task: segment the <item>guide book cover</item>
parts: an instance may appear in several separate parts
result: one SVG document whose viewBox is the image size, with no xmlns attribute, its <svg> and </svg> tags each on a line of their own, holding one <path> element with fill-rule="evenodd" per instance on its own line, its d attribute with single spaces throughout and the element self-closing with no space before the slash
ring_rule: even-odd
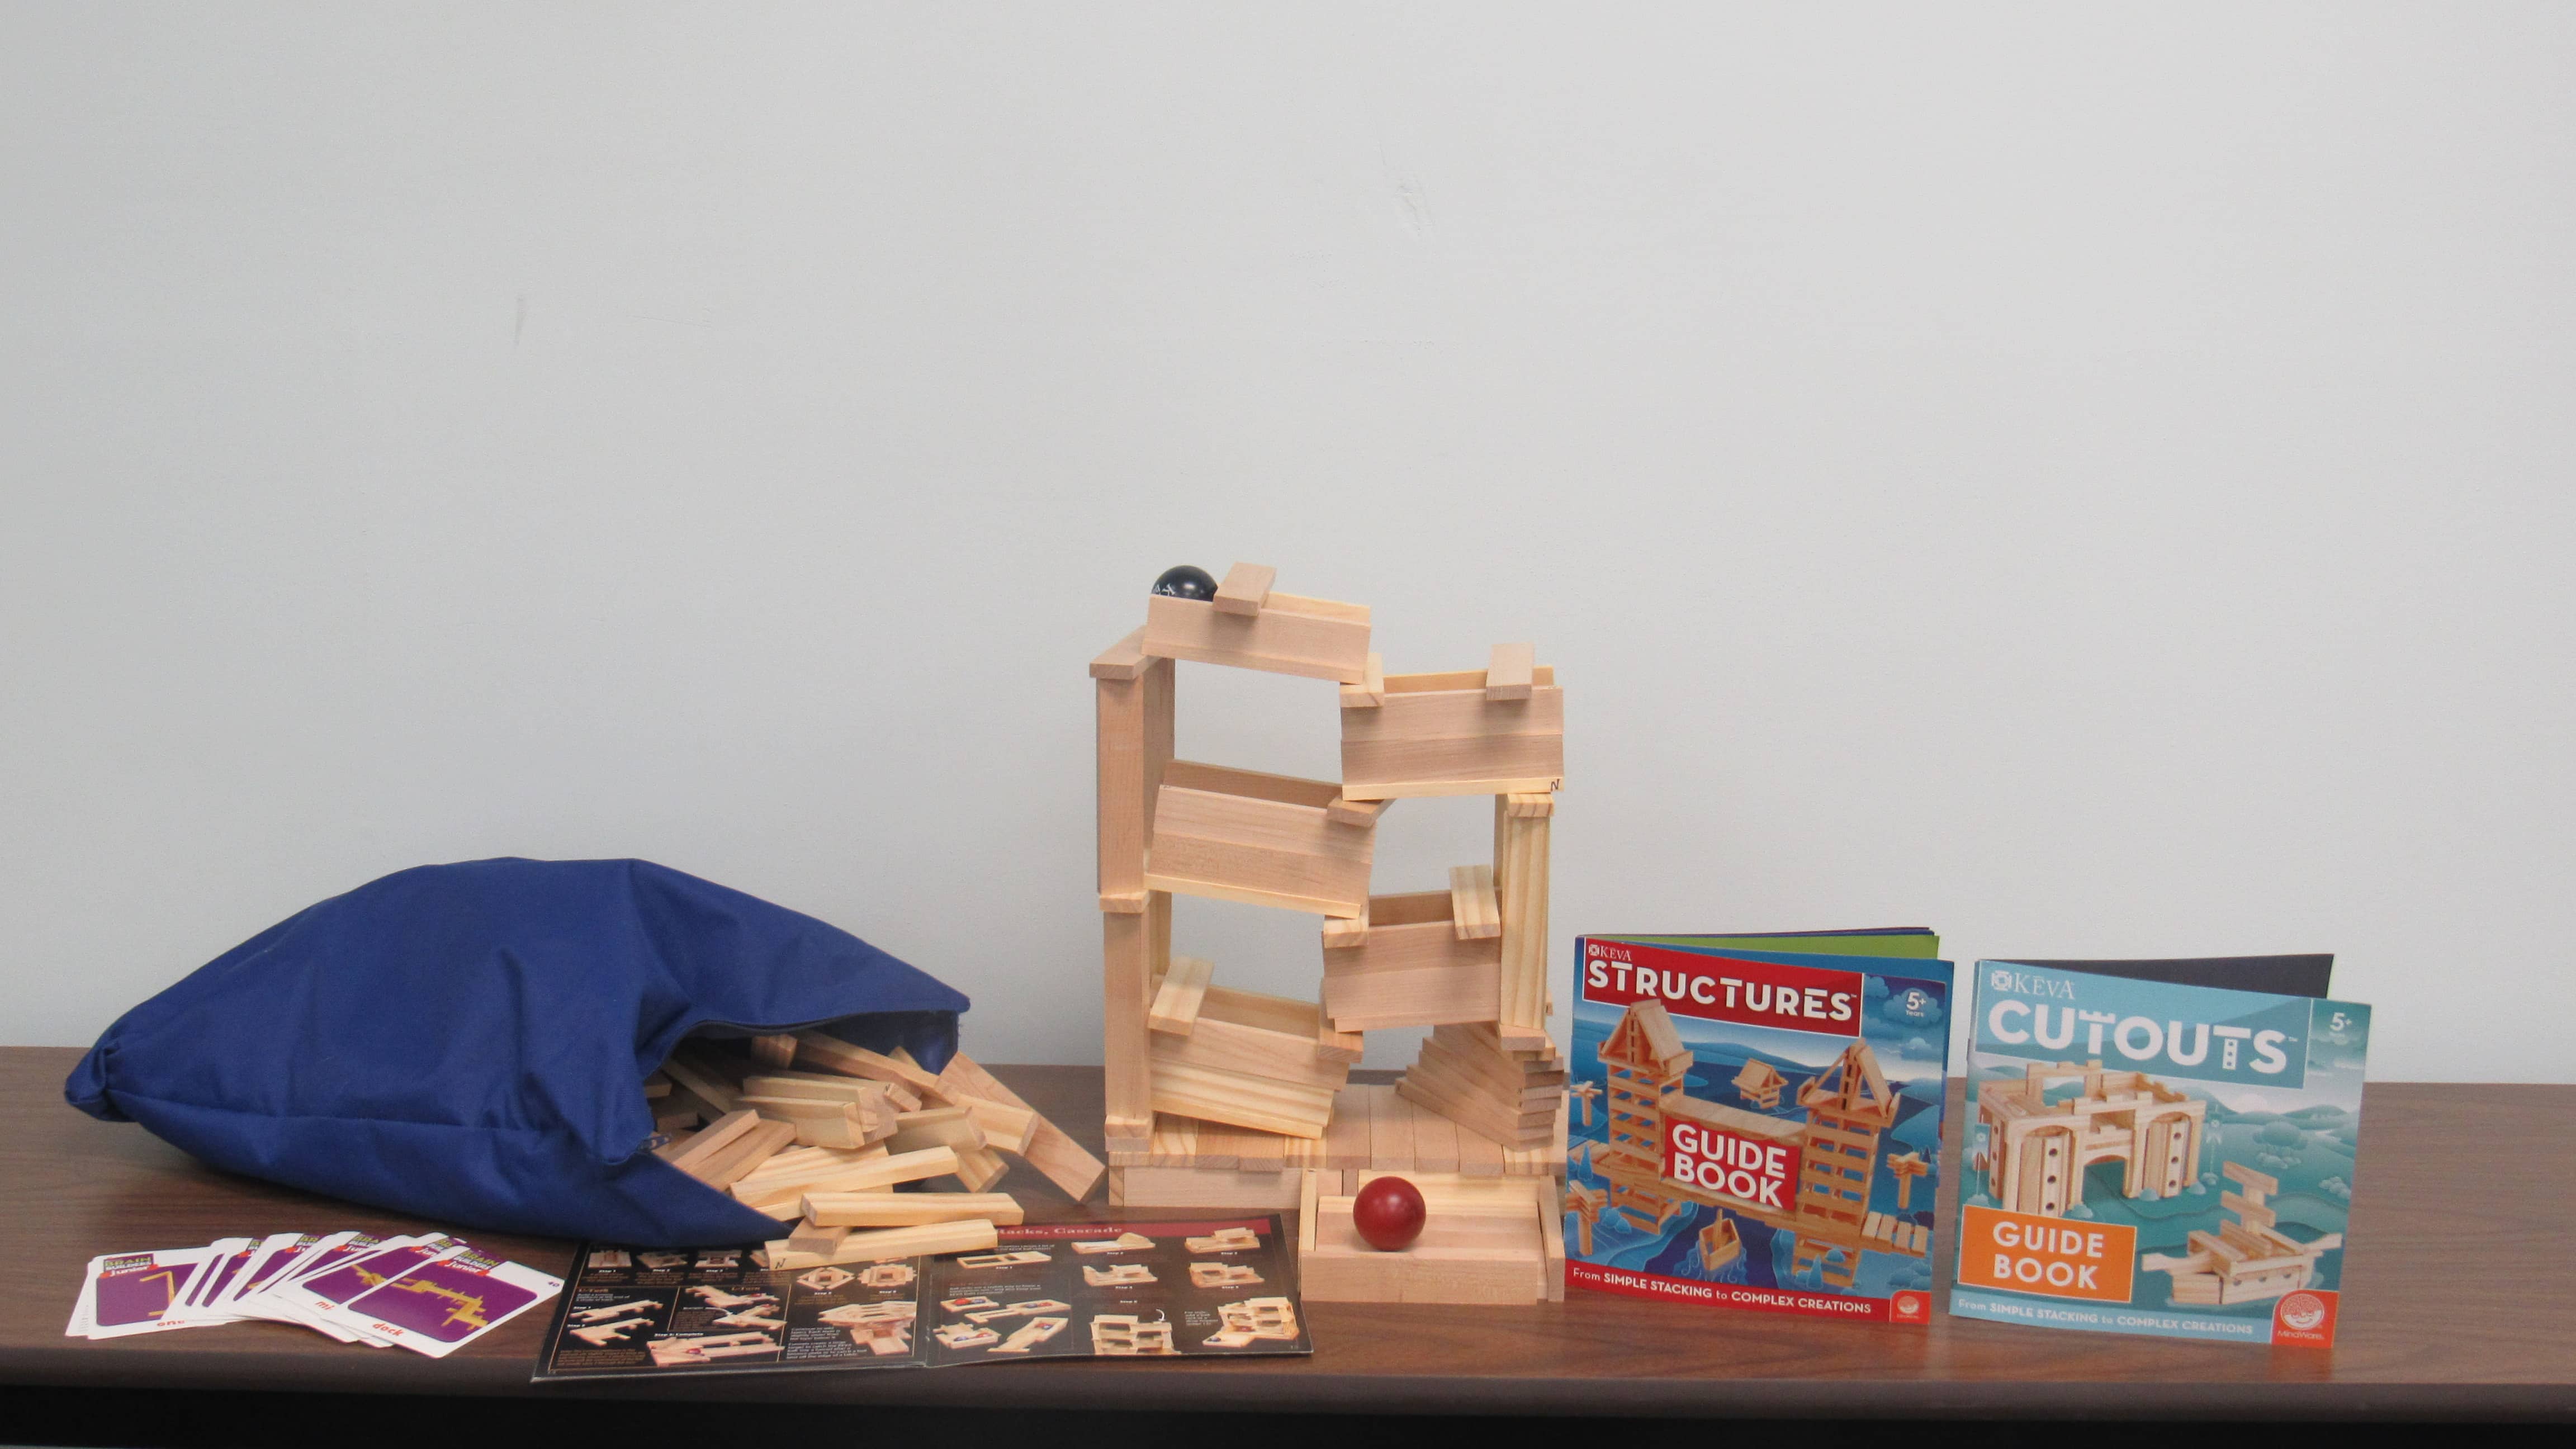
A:
<svg viewBox="0 0 2576 1449">
<path fill-rule="evenodd" d="M 1978 962 L 1969 1065 L 1970 1123 L 1963 1134 L 1960 1250 L 1951 1310 L 1964 1316 L 2053 1327 L 2259 1343 L 2330 1346 L 2335 1332 L 2346 1220 L 2353 1189 L 2370 1008 L 2323 998 L 2225 989 L 2078 969 L 2086 963 Z M 2099 963 L 2111 969 L 2211 963 Z M 2240 958 L 2252 965 L 2314 958 Z"/>
<path fill-rule="evenodd" d="M 1930 1321 L 1934 1209 L 1940 1167 L 1952 969 L 1930 931 L 1912 929 L 1761 936 L 1588 936 L 1577 941 L 1568 1171 L 1568 1286 L 1657 1298 L 1918 1325 Z"/>
</svg>

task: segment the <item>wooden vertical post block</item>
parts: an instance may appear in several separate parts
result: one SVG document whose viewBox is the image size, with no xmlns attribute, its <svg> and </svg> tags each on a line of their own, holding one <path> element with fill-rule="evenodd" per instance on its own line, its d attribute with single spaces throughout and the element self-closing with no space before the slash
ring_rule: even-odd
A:
<svg viewBox="0 0 2576 1449">
<path fill-rule="evenodd" d="M 1515 815 L 1505 808 L 1500 820 L 1503 838 L 1500 898 L 1502 921 L 1499 1030 L 1505 1044 L 1513 1048 L 1537 1047 L 1548 1042 L 1545 1028 L 1549 922 L 1549 851 L 1551 815 Z"/>
<path fill-rule="evenodd" d="M 1151 1133 L 1150 1056 L 1146 1020 L 1156 970 L 1169 945 L 1169 895 L 1145 890 L 1144 869 L 1157 795 L 1173 751 L 1175 669 L 1171 660 L 1144 655 L 1139 630 L 1093 662 L 1098 738 L 1098 881 L 1104 933 L 1104 1053 L 1108 1135 L 1137 1142 Z"/>
<path fill-rule="evenodd" d="M 1110 1137 L 1131 1140 L 1149 1135 L 1151 1128 L 1150 1048 L 1147 1015 L 1152 968 L 1153 927 L 1150 914 L 1103 913 L 1100 917 L 1104 934 L 1104 1054 L 1107 1132 Z"/>
</svg>

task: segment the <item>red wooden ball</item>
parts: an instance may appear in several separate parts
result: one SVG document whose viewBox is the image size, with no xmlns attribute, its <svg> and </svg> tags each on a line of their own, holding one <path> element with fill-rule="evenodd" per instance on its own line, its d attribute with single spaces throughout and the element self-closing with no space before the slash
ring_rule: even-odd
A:
<svg viewBox="0 0 2576 1449">
<path fill-rule="evenodd" d="M 1353 1221 L 1359 1235 L 1373 1247 L 1385 1251 L 1401 1250 L 1418 1239 L 1427 1218 L 1427 1206 L 1419 1190 L 1405 1178 L 1383 1175 L 1367 1183 L 1353 1199 Z"/>
</svg>

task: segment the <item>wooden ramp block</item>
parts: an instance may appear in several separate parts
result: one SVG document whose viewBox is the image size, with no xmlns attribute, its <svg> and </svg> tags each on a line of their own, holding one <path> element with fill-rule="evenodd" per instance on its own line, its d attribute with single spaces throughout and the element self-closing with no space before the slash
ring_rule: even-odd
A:
<svg viewBox="0 0 2576 1449">
<path fill-rule="evenodd" d="M 1342 792 L 1354 799 L 1550 792 L 1563 782 L 1563 694 L 1550 667 L 1538 667 L 1527 697 L 1498 700 L 1488 697 L 1486 671 L 1388 676 L 1383 703 L 1371 708 L 1342 709 Z"/>
<path fill-rule="evenodd" d="M 1331 811 L 1344 792 L 1334 784 L 1177 761 L 1166 769 L 1155 809 L 1143 885 L 1152 889 L 1349 918 L 1365 910 L 1375 831 L 1335 820 Z"/>
<path fill-rule="evenodd" d="M 1517 1304 L 1549 1299 L 1551 1267 L 1561 1274 L 1561 1243 L 1552 1257 L 1547 1240 L 1563 1231 L 1554 1213 L 1553 1183 L 1547 1178 L 1472 1178 L 1419 1170 L 1405 1174 L 1423 1194 L 1430 1212 L 1422 1235 L 1411 1247 L 1395 1252 L 1380 1252 L 1360 1240 L 1351 1219 L 1353 1196 L 1324 1191 L 1321 1182 L 1301 1187 L 1300 1202 L 1313 1205 L 1301 1215 L 1299 1272 L 1302 1297 L 1310 1301 Z M 1362 1172 L 1347 1175 L 1354 1195 L 1376 1173 Z"/>
<path fill-rule="evenodd" d="M 1348 684 L 1364 682 L 1370 635 L 1369 610 L 1364 606 L 1268 592 L 1257 611 L 1249 615 L 1226 612 L 1214 602 L 1151 595 L 1141 647 L 1146 655 L 1317 678 Z"/>
<path fill-rule="evenodd" d="M 1153 1075 L 1153 1104 L 1156 1111 L 1305 1138 L 1321 1137 L 1330 1119 L 1334 1087 L 1283 1082 L 1202 1066 L 1158 1060 Z"/>
<path fill-rule="evenodd" d="M 1152 1045 L 1153 1072 L 1158 1078 L 1169 1064 L 1201 1067 L 1337 1091 L 1347 1080 L 1350 1062 L 1338 1055 L 1327 1058 L 1321 1047 L 1326 1028 L 1318 1005 L 1273 996 L 1212 986 L 1203 989 L 1201 1006 L 1188 1035 L 1155 1033 Z"/>
<path fill-rule="evenodd" d="M 1344 1032 L 1494 1020 L 1500 1012 L 1500 937 L 1461 939 L 1454 916 L 1455 896 L 1446 891 L 1372 897 L 1367 904 L 1368 932 L 1354 945 L 1336 945 L 1329 929 L 1323 941 L 1323 1008 L 1335 1027 Z"/>
</svg>

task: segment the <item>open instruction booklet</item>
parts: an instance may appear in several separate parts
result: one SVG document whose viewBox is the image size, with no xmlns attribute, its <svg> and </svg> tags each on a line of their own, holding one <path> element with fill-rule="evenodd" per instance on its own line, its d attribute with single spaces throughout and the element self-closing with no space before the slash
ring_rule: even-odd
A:
<svg viewBox="0 0 2576 1449">
<path fill-rule="evenodd" d="M 1294 1259 L 1275 1215 L 1207 1220 L 1003 1226 L 993 1250 L 790 1268 L 764 1267 L 755 1244 L 735 1248 L 654 1250 L 585 1244 L 534 1374 L 536 1381 L 687 1373 L 952 1366 L 1050 1357 L 1311 1354 L 1293 1277 Z"/>
</svg>

